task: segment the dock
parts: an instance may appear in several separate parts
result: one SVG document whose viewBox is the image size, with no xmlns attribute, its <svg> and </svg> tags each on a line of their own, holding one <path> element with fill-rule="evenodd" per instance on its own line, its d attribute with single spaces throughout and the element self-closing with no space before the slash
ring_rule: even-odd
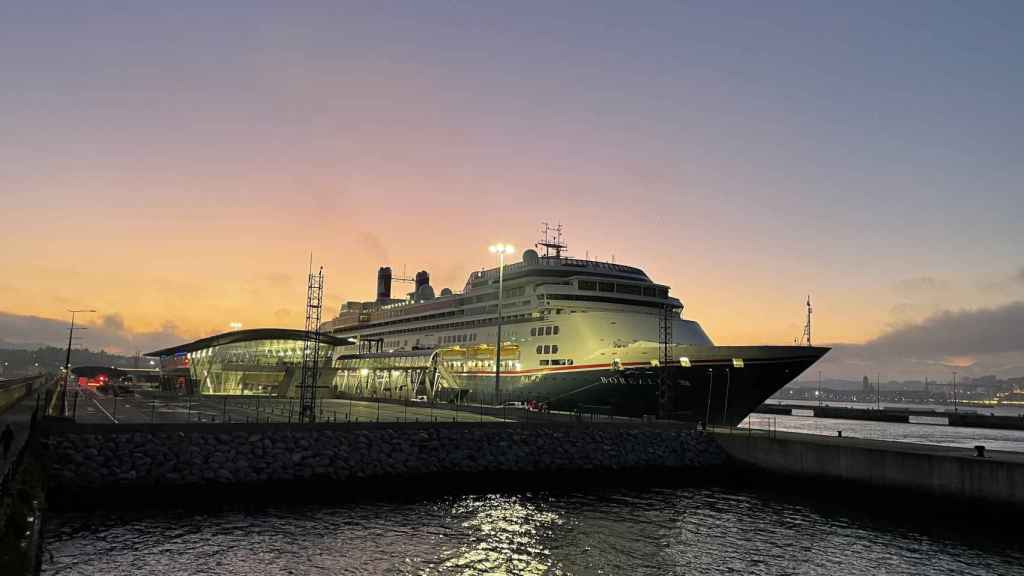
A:
<svg viewBox="0 0 1024 576">
<path fill-rule="evenodd" d="M 906 407 L 887 407 L 879 409 L 832 406 L 827 405 L 815 406 L 782 403 L 776 404 L 765 403 L 755 408 L 754 413 L 772 415 L 794 415 L 795 411 L 810 412 L 815 418 L 824 418 L 898 423 L 915 423 L 910 417 L 946 418 L 948 426 L 955 426 L 992 429 L 1024 430 L 1024 414 L 1016 416 L 1005 416 L 972 412 L 941 412 L 934 410 Z"/>
<path fill-rule="evenodd" d="M 715 437 L 735 463 L 782 475 L 830 481 L 838 480 L 884 490 L 902 489 L 933 496 L 952 497 L 958 500 L 1024 507 L 1024 453 L 988 451 L 962 448 L 854 438 L 778 432 L 749 434 L 738 430 L 715 433 Z"/>
</svg>

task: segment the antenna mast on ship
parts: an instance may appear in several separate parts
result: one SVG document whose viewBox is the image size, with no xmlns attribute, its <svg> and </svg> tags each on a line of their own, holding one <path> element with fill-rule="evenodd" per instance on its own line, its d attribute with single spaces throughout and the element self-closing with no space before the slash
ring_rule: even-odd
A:
<svg viewBox="0 0 1024 576">
<path fill-rule="evenodd" d="M 544 236 L 542 241 L 535 244 L 535 247 L 544 247 L 545 252 L 543 257 L 548 257 L 552 256 L 551 252 L 554 251 L 554 257 L 560 258 L 563 250 L 567 250 L 567 245 L 563 242 L 562 231 L 562 225 L 559 223 L 556 227 L 551 227 L 547 222 L 543 222 L 543 232 Z"/>
<path fill-rule="evenodd" d="M 804 328 L 803 337 L 808 347 L 812 346 L 811 341 L 811 323 L 812 307 L 809 295 L 807 297 L 806 306 L 807 308 L 806 323 Z"/>
</svg>

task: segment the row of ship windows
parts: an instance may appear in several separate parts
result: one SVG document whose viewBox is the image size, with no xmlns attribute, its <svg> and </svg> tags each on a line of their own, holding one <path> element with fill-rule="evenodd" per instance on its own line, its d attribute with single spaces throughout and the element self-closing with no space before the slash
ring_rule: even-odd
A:
<svg viewBox="0 0 1024 576">
<path fill-rule="evenodd" d="M 560 366 L 573 365 L 573 359 L 552 359 L 550 360 L 544 359 L 540 361 L 540 366 Z"/>
<path fill-rule="evenodd" d="M 540 336 L 544 336 L 559 335 L 559 328 L 558 324 L 553 326 L 544 326 L 532 328 L 531 327 L 530 334 L 531 337 Z"/>
<path fill-rule="evenodd" d="M 454 329 L 466 327 L 481 326 L 486 326 L 494 324 L 497 319 L 491 318 L 466 321 L 407 328 L 373 333 L 371 337 L 378 337 L 438 330 Z M 531 313 L 523 313 L 519 314 L 506 314 L 502 316 L 504 322 L 508 323 L 521 321 L 532 318 Z"/>
<path fill-rule="evenodd" d="M 538 345 L 536 348 L 536 354 L 554 354 L 558 353 L 559 345 Z"/>
<path fill-rule="evenodd" d="M 648 297 L 664 298 L 668 297 L 668 288 L 653 286 L 643 286 L 632 284 L 621 284 L 612 282 L 608 282 L 587 280 L 577 280 L 577 286 L 579 290 L 594 291 L 625 294 Z"/>
<path fill-rule="evenodd" d="M 477 339 L 477 333 L 471 333 L 469 334 L 459 334 L 442 336 L 438 336 L 438 343 L 443 344 L 458 343 L 475 342 Z"/>
</svg>

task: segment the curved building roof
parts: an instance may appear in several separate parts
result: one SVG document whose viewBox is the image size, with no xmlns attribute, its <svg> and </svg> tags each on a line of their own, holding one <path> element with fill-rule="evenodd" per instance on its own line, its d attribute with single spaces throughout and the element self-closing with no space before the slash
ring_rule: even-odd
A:
<svg viewBox="0 0 1024 576">
<path fill-rule="evenodd" d="M 302 330 L 275 328 L 261 328 L 235 331 L 219 334 L 177 346 L 146 353 L 146 357 L 158 357 L 171 356 L 229 344 L 263 340 L 296 340 L 301 341 L 306 338 L 306 332 Z M 348 338 L 341 338 L 324 333 L 320 333 L 320 339 L 322 343 L 332 346 L 339 346 L 353 344 Z"/>
</svg>

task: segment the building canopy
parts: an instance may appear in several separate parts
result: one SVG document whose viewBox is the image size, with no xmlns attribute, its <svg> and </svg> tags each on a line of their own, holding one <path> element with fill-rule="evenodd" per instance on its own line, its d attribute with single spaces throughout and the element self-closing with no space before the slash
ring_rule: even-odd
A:
<svg viewBox="0 0 1024 576">
<path fill-rule="evenodd" d="M 200 339 L 180 345 L 146 353 L 146 357 L 167 357 L 231 344 L 264 340 L 291 340 L 302 341 L 306 339 L 306 332 L 302 330 L 275 328 L 263 328 L 228 332 Z M 355 343 L 347 338 L 343 338 L 321 333 L 320 338 L 321 343 L 331 346 L 345 346 Z"/>
</svg>

